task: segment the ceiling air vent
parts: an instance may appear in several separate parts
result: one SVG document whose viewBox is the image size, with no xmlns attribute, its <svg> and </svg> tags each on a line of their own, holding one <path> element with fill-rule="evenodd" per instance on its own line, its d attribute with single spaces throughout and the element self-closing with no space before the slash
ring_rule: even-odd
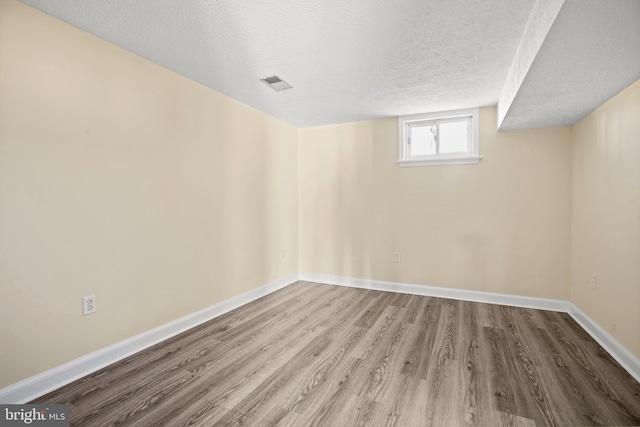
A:
<svg viewBox="0 0 640 427">
<path fill-rule="evenodd" d="M 292 88 L 293 87 L 283 80 L 278 76 L 277 75 L 273 75 L 265 78 L 259 79 L 262 81 L 273 89 L 277 91 L 281 91 L 283 90 Z"/>
</svg>

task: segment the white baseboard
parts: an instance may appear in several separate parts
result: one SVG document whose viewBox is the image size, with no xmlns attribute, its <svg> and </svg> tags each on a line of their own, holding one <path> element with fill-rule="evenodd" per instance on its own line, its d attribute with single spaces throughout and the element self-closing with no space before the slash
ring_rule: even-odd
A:
<svg viewBox="0 0 640 427">
<path fill-rule="evenodd" d="M 0 390 L 0 403 L 15 404 L 25 403 L 76 380 L 160 342 L 196 326 L 284 287 L 297 281 L 298 275 L 292 274 L 245 293 L 221 302 L 204 309 L 119 342 L 26 379 Z"/>
<path fill-rule="evenodd" d="M 565 312 L 572 316 L 612 357 L 640 383 L 640 359 L 637 357 L 570 301 L 477 291 L 401 283 L 308 273 L 299 273 L 299 280 L 320 283 L 377 290 L 470 301 L 554 311 Z"/>
<path fill-rule="evenodd" d="M 403 293 L 485 303 L 564 312 L 568 312 L 568 301 L 497 293 L 422 285 L 344 277 L 307 273 L 299 273 L 299 280 L 336 285 Z"/>
<path fill-rule="evenodd" d="M 290 275 L 192 314 L 140 334 L 16 383 L 0 390 L 0 403 L 25 403 L 160 342 L 295 282 L 299 280 L 328 284 L 461 300 L 565 312 L 569 314 L 625 369 L 638 381 L 640 381 L 640 360 L 570 301 L 495 293 L 363 279 L 308 273 L 299 273 Z"/>
<path fill-rule="evenodd" d="M 598 324 L 588 316 L 573 303 L 570 303 L 568 312 L 580 326 L 584 329 L 630 374 L 640 383 L 640 359 L 637 357 Z"/>
</svg>

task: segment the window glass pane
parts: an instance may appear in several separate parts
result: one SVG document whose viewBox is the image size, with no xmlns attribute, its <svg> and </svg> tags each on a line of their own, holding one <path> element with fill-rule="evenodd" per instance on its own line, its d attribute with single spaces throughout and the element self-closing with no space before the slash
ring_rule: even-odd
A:
<svg viewBox="0 0 640 427">
<path fill-rule="evenodd" d="M 436 145 L 435 141 L 436 127 L 435 125 L 414 125 L 410 127 L 410 156 L 431 155 L 436 154 Z"/>
<path fill-rule="evenodd" d="M 440 133 L 439 140 L 439 153 L 453 153 L 468 152 L 468 120 L 461 121 L 444 123 L 440 123 L 439 128 Z"/>
</svg>

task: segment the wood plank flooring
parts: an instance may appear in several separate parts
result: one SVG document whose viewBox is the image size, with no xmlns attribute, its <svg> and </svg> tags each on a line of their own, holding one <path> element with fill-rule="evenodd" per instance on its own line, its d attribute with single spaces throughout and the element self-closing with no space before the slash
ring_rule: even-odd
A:
<svg viewBox="0 0 640 427">
<path fill-rule="evenodd" d="M 308 283 L 298 282 L 114 364 L 38 399 L 36 403 L 70 403 L 72 426 L 317 426 L 545 426 L 640 425 L 640 385 L 567 314 L 495 305 Z"/>
</svg>

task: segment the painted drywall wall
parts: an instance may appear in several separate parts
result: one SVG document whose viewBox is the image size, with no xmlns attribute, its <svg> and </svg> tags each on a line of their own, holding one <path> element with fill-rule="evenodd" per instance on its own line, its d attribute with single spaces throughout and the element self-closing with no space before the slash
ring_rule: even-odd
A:
<svg viewBox="0 0 640 427">
<path fill-rule="evenodd" d="M 397 164 L 398 148 L 397 119 L 384 119 L 300 130 L 299 164 L 300 194 L 300 270 L 304 272 L 552 298 L 566 299 L 569 283 L 571 156 L 570 129 L 566 127 L 524 131 L 496 132 L 496 108 L 482 108 L 480 112 L 480 148 L 483 158 L 479 164 L 400 168 Z M 393 262 L 396 251 L 401 253 L 401 262 Z"/>
<path fill-rule="evenodd" d="M 640 80 L 620 93 L 575 125 L 572 130 L 573 158 L 572 220 L 571 299 L 575 304 L 636 355 L 640 358 Z M 595 290 L 590 287 L 591 275 L 595 275 Z"/>
<path fill-rule="evenodd" d="M 297 271 L 297 129 L 292 127 L 13 0 L 0 0 L 0 388 Z M 83 318 L 80 299 L 88 294 L 97 296 L 97 313 Z"/>
</svg>

